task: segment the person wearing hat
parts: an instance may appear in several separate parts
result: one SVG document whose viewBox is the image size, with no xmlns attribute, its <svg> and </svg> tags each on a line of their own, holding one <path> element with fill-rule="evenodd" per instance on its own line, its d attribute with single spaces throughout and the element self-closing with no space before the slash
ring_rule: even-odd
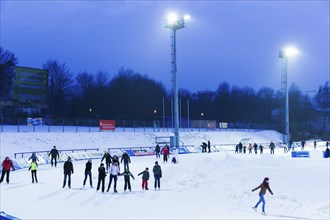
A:
<svg viewBox="0 0 330 220">
<path fill-rule="evenodd" d="M 148 182 L 149 178 L 150 174 L 149 176 L 149 170 L 147 166 L 146 169 L 137 175 L 140 176 L 142 173 L 142 190 L 148 190 Z"/>
<path fill-rule="evenodd" d="M 63 167 L 64 169 L 64 175 L 63 188 L 64 188 L 66 184 L 66 180 L 68 179 L 68 187 L 71 188 L 71 174 L 75 173 L 74 172 L 73 167 L 72 161 L 71 163 L 71 159 L 69 156 L 66 162 L 65 162 Z"/>
<path fill-rule="evenodd" d="M 36 153 L 32 153 L 31 157 L 27 160 L 29 161 L 32 160 L 32 162 L 39 162 L 39 160 L 36 155 Z"/>
<path fill-rule="evenodd" d="M 86 164 L 85 169 L 85 177 L 83 182 L 83 186 L 85 186 L 87 178 L 89 177 L 90 183 L 90 187 L 93 188 L 92 179 L 92 175 L 91 171 L 92 167 L 92 161 L 93 160 L 89 159 Z"/>
<path fill-rule="evenodd" d="M 104 193 L 105 188 L 105 184 L 106 170 L 104 166 L 104 163 L 101 163 L 98 169 L 99 174 L 98 175 L 98 180 L 96 192 L 97 191 L 100 189 L 100 185 L 102 182 L 102 193 Z"/>
<path fill-rule="evenodd" d="M 267 190 L 273 195 L 273 193 L 269 186 L 269 178 L 267 177 L 265 177 L 262 183 L 257 187 L 253 189 L 252 188 L 252 192 L 260 188 L 259 196 L 259 200 L 254 207 L 251 207 L 256 211 L 258 206 L 262 201 L 262 214 L 265 215 L 266 215 L 265 210 L 265 206 L 266 200 L 265 202 L 264 195 L 265 195 Z"/>
<path fill-rule="evenodd" d="M 158 165 L 158 161 L 156 161 L 154 166 L 153 169 L 154 178 L 155 180 L 154 185 L 155 191 L 158 186 L 158 189 L 160 189 L 160 179 L 162 176 L 162 171 L 160 165 Z"/>
<path fill-rule="evenodd" d="M 2 163 L 2 174 L 0 180 L 0 184 L 3 180 L 5 175 L 6 175 L 6 181 L 8 185 L 9 183 L 9 174 L 11 169 L 11 167 L 14 171 L 15 169 L 12 162 L 9 157 L 5 157 L 5 159 Z"/>
</svg>

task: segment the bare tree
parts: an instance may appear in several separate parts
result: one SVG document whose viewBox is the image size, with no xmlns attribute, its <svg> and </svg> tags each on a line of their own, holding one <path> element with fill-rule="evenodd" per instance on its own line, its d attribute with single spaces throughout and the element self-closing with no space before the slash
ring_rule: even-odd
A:
<svg viewBox="0 0 330 220">
<path fill-rule="evenodd" d="M 11 89 L 12 89 L 12 80 L 14 76 L 14 72 L 13 68 L 18 62 L 18 61 L 15 55 L 11 52 L 0 47 L 0 99 L 5 99 L 9 98 Z"/>
<path fill-rule="evenodd" d="M 67 103 L 72 96 L 72 89 L 71 87 L 73 83 L 73 77 L 65 63 L 60 64 L 58 61 L 50 60 L 43 64 L 43 69 L 48 70 L 49 78 L 49 103 L 50 113 L 54 116 L 60 116 L 64 115 L 67 109 L 66 106 Z"/>
</svg>

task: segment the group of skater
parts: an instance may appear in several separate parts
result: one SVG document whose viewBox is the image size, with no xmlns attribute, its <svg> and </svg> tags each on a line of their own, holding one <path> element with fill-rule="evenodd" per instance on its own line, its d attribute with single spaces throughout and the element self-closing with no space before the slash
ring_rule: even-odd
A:
<svg viewBox="0 0 330 220">
<path fill-rule="evenodd" d="M 168 162 L 170 155 L 170 147 L 166 144 L 161 148 L 159 144 L 158 143 L 155 147 L 155 149 L 156 159 L 160 159 L 160 156 L 162 153 L 163 157 L 163 162 L 166 163 Z M 171 162 L 175 164 L 179 162 L 178 157 L 178 149 L 175 147 L 173 147 L 172 152 L 172 158 Z"/>
<path fill-rule="evenodd" d="M 254 152 L 256 154 L 258 153 L 258 149 L 260 150 L 260 154 L 263 154 L 264 146 L 260 144 L 259 147 L 255 142 L 253 145 L 250 143 L 249 142 L 248 146 L 242 144 L 242 142 L 238 142 L 240 143 L 235 146 L 235 153 L 242 153 L 246 154 L 248 148 L 248 153 L 251 154 Z M 274 154 L 274 150 L 275 146 L 273 142 L 272 141 L 270 145 L 271 153 L 273 152 Z M 272 149 L 271 147 L 272 145 Z"/>
</svg>

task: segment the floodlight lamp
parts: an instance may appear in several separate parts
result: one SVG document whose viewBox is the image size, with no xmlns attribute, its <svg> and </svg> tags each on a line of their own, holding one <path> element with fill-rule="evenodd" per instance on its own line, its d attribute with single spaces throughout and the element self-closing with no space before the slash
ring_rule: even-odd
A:
<svg viewBox="0 0 330 220">
<path fill-rule="evenodd" d="M 296 48 L 292 47 L 289 47 L 285 49 L 284 52 L 286 57 L 293 57 L 294 56 L 299 52 Z"/>
<path fill-rule="evenodd" d="M 170 24 L 175 24 L 178 20 L 178 16 L 174 13 L 172 13 L 168 15 L 167 18 L 167 23 Z"/>
<path fill-rule="evenodd" d="M 191 19 L 190 15 L 186 14 L 188 15 L 184 15 L 183 19 L 184 17 L 184 20 L 190 20 Z"/>
</svg>

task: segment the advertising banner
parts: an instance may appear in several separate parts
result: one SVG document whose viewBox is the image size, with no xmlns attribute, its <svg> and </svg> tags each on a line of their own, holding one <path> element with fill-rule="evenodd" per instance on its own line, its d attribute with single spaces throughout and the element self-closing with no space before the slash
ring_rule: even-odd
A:
<svg viewBox="0 0 330 220">
<path fill-rule="evenodd" d="M 48 77 L 48 70 L 24 67 L 15 66 L 14 69 L 16 76 L 15 82 L 14 86 L 13 97 L 16 101 L 28 103 L 37 103 L 46 104 L 47 102 Z"/>
<path fill-rule="evenodd" d="M 139 149 L 132 149 L 132 153 L 133 152 L 135 156 L 144 156 L 151 155 L 155 155 L 155 151 L 151 150 L 153 149 L 147 148 L 143 148 Z"/>
<path fill-rule="evenodd" d="M 43 118 L 27 118 L 27 125 L 30 126 L 38 126 L 43 124 Z"/>
<path fill-rule="evenodd" d="M 115 130 L 115 120 L 100 120 L 99 123 L 99 128 L 101 131 L 106 130 Z"/>
</svg>

